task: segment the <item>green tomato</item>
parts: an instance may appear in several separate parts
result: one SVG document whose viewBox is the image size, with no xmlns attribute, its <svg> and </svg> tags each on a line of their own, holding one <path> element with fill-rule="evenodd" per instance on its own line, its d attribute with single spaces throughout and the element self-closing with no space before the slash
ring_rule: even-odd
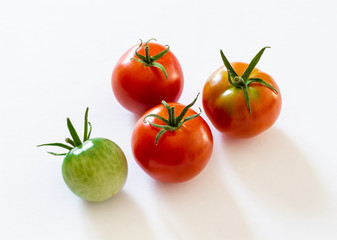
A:
<svg viewBox="0 0 337 240">
<path fill-rule="evenodd" d="M 88 107 L 85 114 L 84 134 L 83 143 L 80 139 L 69 118 L 67 120 L 67 125 L 72 138 L 73 139 L 66 138 L 66 144 L 60 143 L 52 143 L 37 145 L 40 146 L 55 146 L 64 148 L 68 150 L 68 152 L 59 154 L 51 152 L 47 152 L 54 155 L 65 155 L 62 167 L 62 173 L 64 181 L 73 193 L 82 198 L 88 201 L 95 202 L 103 201 L 117 194 L 124 186 L 127 176 L 128 169 L 126 157 L 121 149 L 117 144 L 110 140 L 105 138 L 94 138 L 90 139 L 91 129 L 91 125 L 88 121 Z"/>
<path fill-rule="evenodd" d="M 88 140 L 81 145 L 71 150 L 66 156 L 63 162 L 62 169 L 62 174 L 65 182 L 72 191 L 74 193 L 80 197 L 89 201 L 96 202 L 103 201 L 117 194 L 123 188 L 127 175 L 127 162 L 124 154 L 117 144 L 105 138 L 95 138 Z"/>
</svg>

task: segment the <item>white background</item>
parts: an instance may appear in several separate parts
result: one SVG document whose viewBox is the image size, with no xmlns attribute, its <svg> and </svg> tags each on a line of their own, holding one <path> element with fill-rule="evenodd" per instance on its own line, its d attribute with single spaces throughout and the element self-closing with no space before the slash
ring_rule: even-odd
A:
<svg viewBox="0 0 337 240">
<path fill-rule="evenodd" d="M 336 91 L 337 46 L 337 17 L 335 4 L 333 0 L 237 1 L 178 1 L 128 1 L 61 0 L 57 1 L 4 1 L 0 2 L 0 152 L 0 239 L 9 240 L 50 240 L 129 239 L 160 240 L 247 239 L 262 240 L 337 239 L 337 159 L 336 155 L 337 111 Z M 136 117 L 118 104 L 111 90 L 110 76 L 116 62 L 128 48 L 154 36 L 161 44 L 169 44 L 172 51 L 180 61 L 185 77 L 185 88 L 179 102 L 187 104 L 201 91 L 206 80 L 212 72 L 222 65 L 219 49 L 223 49 L 230 61 L 249 61 L 264 46 L 269 46 L 257 67 L 273 76 L 280 87 L 283 99 L 281 115 L 273 127 L 257 137 L 246 140 L 235 140 L 224 137 L 211 126 L 214 137 L 214 151 L 208 166 L 200 175 L 188 182 L 180 184 L 162 184 L 154 181 L 137 166 L 131 152 L 130 139 Z M 35 147 L 40 143 L 60 141 L 69 136 L 66 126 L 66 117 L 70 117 L 78 131 L 82 133 L 84 110 L 90 106 L 89 118 L 93 125 L 92 137 L 106 137 L 116 142 L 126 154 L 129 166 L 129 175 L 124 189 L 112 199 L 98 204 L 88 203 L 73 195 L 64 183 L 61 174 L 62 157 L 53 157 L 45 152 L 50 149 Z M 201 98 L 194 107 L 201 106 Z"/>
</svg>

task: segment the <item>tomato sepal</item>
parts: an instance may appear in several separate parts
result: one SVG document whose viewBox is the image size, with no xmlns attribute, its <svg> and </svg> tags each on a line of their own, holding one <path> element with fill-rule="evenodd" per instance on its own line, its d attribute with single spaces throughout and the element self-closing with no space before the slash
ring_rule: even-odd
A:
<svg viewBox="0 0 337 240">
<path fill-rule="evenodd" d="M 60 147 L 66 149 L 70 151 L 75 148 L 83 144 L 79 137 L 70 119 L 68 117 L 67 120 L 67 126 L 69 131 L 72 138 L 73 139 L 67 138 L 66 137 L 65 142 L 69 144 L 69 145 L 62 143 L 49 143 L 37 145 L 37 147 L 46 146 L 53 146 Z M 92 126 L 90 122 L 88 122 L 88 114 L 89 108 L 87 107 L 85 112 L 84 123 L 84 131 L 83 142 L 87 141 L 90 137 L 92 129 Z M 57 156 L 63 156 L 67 154 L 68 153 L 56 153 L 47 151 L 49 152 L 47 153 Z M 89 133 L 88 130 L 88 126 L 89 128 Z"/>
<path fill-rule="evenodd" d="M 193 101 L 193 102 L 188 105 L 184 107 L 180 114 L 176 117 L 175 116 L 175 107 L 170 107 L 168 103 L 163 100 L 162 103 L 165 107 L 168 112 L 168 119 L 166 119 L 159 115 L 155 114 L 149 114 L 144 117 L 143 121 L 144 123 L 148 123 L 152 126 L 161 129 L 156 136 L 155 141 L 155 145 L 157 145 L 159 140 L 166 131 L 175 131 L 181 127 L 185 122 L 193 119 L 197 117 L 201 114 L 201 108 L 199 108 L 200 112 L 196 114 L 194 114 L 185 118 L 184 117 L 189 109 L 194 105 L 200 93 L 198 93 L 196 97 Z M 146 120 L 149 117 L 153 117 L 157 118 L 161 120 L 166 124 L 164 125 L 156 124 Z"/>
<path fill-rule="evenodd" d="M 241 77 L 246 81 L 247 81 L 253 70 L 259 61 L 261 57 L 265 50 L 266 49 L 271 47 L 267 46 L 263 48 L 257 53 L 257 54 L 251 61 L 245 71 L 242 75 Z"/>
<path fill-rule="evenodd" d="M 72 192 L 83 199 L 92 202 L 101 202 L 117 194 L 123 187 L 127 177 L 128 168 L 126 158 L 122 150 L 117 144 L 110 140 L 105 138 L 90 138 L 92 127 L 90 122 L 88 122 L 88 112 L 89 108 L 87 108 L 85 113 L 84 124 L 85 122 L 83 142 L 82 142 L 69 118 L 67 118 L 67 126 L 72 138 L 66 138 L 65 140 L 66 144 L 62 143 L 49 143 L 38 145 L 38 147 L 43 146 L 51 146 L 60 147 L 69 151 L 66 153 L 62 153 L 46 152 L 55 156 L 65 156 L 62 165 L 62 176 L 66 184 Z"/>
<path fill-rule="evenodd" d="M 164 66 L 157 62 L 156 61 L 163 57 L 170 49 L 169 45 L 165 45 L 167 48 L 159 53 L 153 56 L 150 56 L 149 52 L 149 48 L 148 44 L 151 40 L 155 40 L 156 42 L 156 39 L 152 38 L 146 42 L 144 47 L 145 51 L 145 56 L 141 55 L 138 51 L 141 47 L 143 44 L 142 40 L 140 38 L 140 42 L 141 42 L 137 49 L 135 51 L 135 55 L 140 59 L 135 58 L 131 58 L 130 60 L 134 60 L 141 63 L 146 66 L 151 67 L 155 67 L 161 70 L 167 79 L 168 79 L 167 73 L 164 67 Z"/>
<path fill-rule="evenodd" d="M 224 54 L 222 50 L 220 50 L 220 54 L 224 64 L 227 69 L 227 79 L 230 84 L 235 87 L 238 88 L 242 89 L 246 105 L 250 115 L 251 113 L 251 109 L 248 88 L 251 83 L 258 83 L 268 88 L 277 94 L 278 94 L 278 92 L 274 87 L 263 80 L 264 79 L 258 78 L 249 78 L 252 72 L 259 61 L 265 50 L 271 47 L 265 46 L 267 47 L 262 48 L 251 61 L 241 76 L 238 75 Z"/>
<path fill-rule="evenodd" d="M 278 91 L 270 84 L 269 84 L 262 79 L 260 78 L 249 78 L 247 82 L 247 86 L 248 85 L 252 83 L 258 83 L 272 90 L 277 94 L 278 94 Z"/>
</svg>

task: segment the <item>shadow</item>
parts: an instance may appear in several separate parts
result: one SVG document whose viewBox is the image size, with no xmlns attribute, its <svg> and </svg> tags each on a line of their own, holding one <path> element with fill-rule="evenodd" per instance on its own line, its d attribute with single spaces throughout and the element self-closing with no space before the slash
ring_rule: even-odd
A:
<svg viewBox="0 0 337 240">
<path fill-rule="evenodd" d="M 167 235 L 167 239 L 184 240 L 189 240 L 228 239 L 234 240 L 238 239 L 255 239 L 251 230 L 246 222 L 241 210 L 233 198 L 223 182 L 223 171 L 219 168 L 222 168 L 221 159 L 213 154 L 208 165 L 204 171 L 196 177 L 188 182 L 175 184 L 167 184 L 153 181 L 154 186 L 156 193 L 155 205 L 160 219 L 159 219 L 166 228 Z"/>
<path fill-rule="evenodd" d="M 142 116 L 142 114 L 133 114 L 132 117 L 133 124 L 135 125 L 137 122 Z"/>
<path fill-rule="evenodd" d="M 99 235 L 101 240 L 110 239 L 128 239 L 133 240 L 136 236 L 140 236 L 144 239 L 151 240 L 155 240 L 152 233 L 145 214 L 143 213 L 141 209 L 131 197 L 124 191 L 122 191 L 112 198 L 100 203 L 83 202 L 84 214 L 83 219 L 85 227 L 89 234 L 92 234 L 93 238 Z"/>
<path fill-rule="evenodd" d="M 293 141 L 277 128 L 273 128 L 254 138 L 242 140 L 233 139 L 223 136 L 223 148 L 226 154 L 227 163 L 232 169 L 248 190 L 266 205 L 277 206 L 282 206 L 287 208 L 291 208 L 297 211 L 321 211 L 324 209 L 326 197 L 319 181 L 307 157 L 300 150 Z"/>
</svg>

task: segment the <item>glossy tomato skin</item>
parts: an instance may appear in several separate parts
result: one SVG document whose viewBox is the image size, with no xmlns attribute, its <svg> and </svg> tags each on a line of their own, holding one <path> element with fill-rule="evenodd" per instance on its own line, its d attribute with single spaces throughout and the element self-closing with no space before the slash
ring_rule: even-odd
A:
<svg viewBox="0 0 337 240">
<path fill-rule="evenodd" d="M 278 91 L 278 95 L 272 90 L 257 83 L 253 83 L 249 85 L 248 90 L 251 108 L 251 115 L 246 104 L 242 90 L 231 85 L 227 79 L 227 69 L 223 66 L 213 73 L 207 81 L 203 90 L 203 106 L 206 114 L 214 126 L 221 132 L 233 138 L 249 138 L 257 135 L 271 127 L 277 119 L 280 113 L 282 102 L 280 90 L 274 79 L 269 75 L 256 68 L 252 71 L 250 78 L 260 78 L 274 87 Z M 233 62 L 232 66 L 239 76 L 241 76 L 249 64 L 238 62 Z"/>
<path fill-rule="evenodd" d="M 121 105 L 130 111 L 137 114 L 142 114 L 147 110 L 156 105 L 160 104 L 162 100 L 176 102 L 180 98 L 184 84 L 184 79 L 182 69 L 178 60 L 171 50 L 158 60 L 156 62 L 164 66 L 168 76 L 167 80 L 162 70 L 152 66 L 150 67 L 134 60 L 129 60 L 132 58 L 136 58 L 135 51 L 139 45 L 136 45 L 129 49 L 118 61 L 113 71 L 111 81 L 114 94 Z M 154 56 L 167 48 L 164 46 L 156 43 L 148 42 L 150 56 Z M 144 43 L 138 51 L 141 55 L 145 56 Z"/>
<path fill-rule="evenodd" d="M 126 157 L 120 147 L 112 141 L 104 138 L 93 138 L 86 141 L 81 145 L 68 152 L 63 162 L 62 169 L 62 175 L 65 182 L 72 192 L 85 200 L 93 202 L 101 202 L 117 194 L 123 187 L 126 181 L 128 169 Z"/>
<path fill-rule="evenodd" d="M 155 139 L 160 129 L 152 126 L 148 122 L 144 123 L 144 117 L 148 114 L 157 114 L 166 118 L 168 117 L 167 111 L 163 105 L 158 105 L 145 113 L 137 122 L 132 135 L 132 148 L 134 156 L 137 162 L 145 172 L 153 178 L 161 182 L 175 183 L 187 181 L 199 174 L 206 166 L 211 156 L 213 147 L 213 139 L 211 131 L 208 125 L 202 117 L 198 117 L 194 119 L 185 122 L 177 131 L 166 131 L 155 146 Z M 176 103 L 169 103 L 170 106 L 175 106 L 177 115 L 180 113 L 184 106 Z M 156 124 L 163 124 L 162 120 L 150 117 L 146 119 Z M 195 110 L 189 109 L 185 117 L 196 114 Z"/>
</svg>

